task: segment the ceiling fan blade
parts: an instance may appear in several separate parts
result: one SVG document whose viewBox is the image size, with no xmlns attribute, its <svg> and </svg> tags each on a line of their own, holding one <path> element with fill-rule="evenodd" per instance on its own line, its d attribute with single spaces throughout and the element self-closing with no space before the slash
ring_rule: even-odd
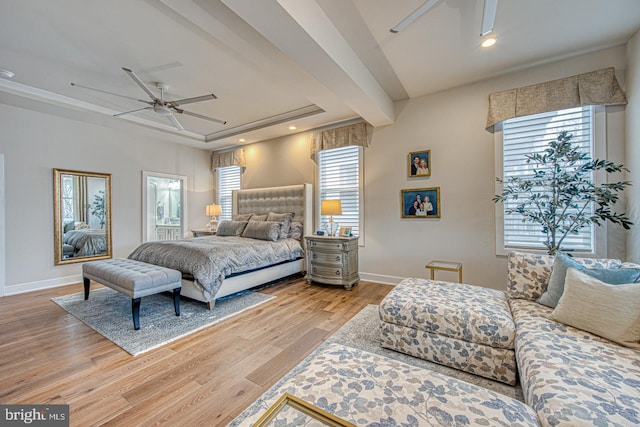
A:
<svg viewBox="0 0 640 427">
<path fill-rule="evenodd" d="M 485 36 L 493 31 L 495 18 L 497 10 L 498 0 L 484 0 L 484 5 L 482 21 L 481 28 L 481 36 Z"/>
<path fill-rule="evenodd" d="M 89 87 L 81 85 L 71 82 L 70 85 L 72 86 L 90 90 L 98 92 L 107 94 L 121 97 L 129 99 L 146 103 L 150 103 L 149 101 L 141 100 L 140 99 L 127 96 L 102 90 Z"/>
<path fill-rule="evenodd" d="M 121 68 L 142 88 L 152 100 L 156 101 L 158 99 L 148 86 L 131 70 L 127 68 L 123 67 Z"/>
<path fill-rule="evenodd" d="M 114 115 L 114 117 L 117 117 L 129 114 L 135 113 L 141 111 L 147 110 L 151 110 L 153 108 L 151 107 L 146 107 L 144 108 L 138 109 L 120 113 Z M 145 102 L 147 101 L 142 101 Z"/>
<path fill-rule="evenodd" d="M 185 104 L 199 102 L 208 100 L 217 99 L 217 97 L 213 94 L 209 94 L 205 95 L 196 97 L 181 99 L 182 100 L 168 101 L 167 103 L 172 105 L 173 106 L 183 105 Z"/>
<path fill-rule="evenodd" d="M 188 115 L 199 118 L 215 122 L 223 125 L 227 123 L 226 121 L 221 120 L 214 118 L 187 111 L 180 109 L 178 109 L 174 107 L 175 112 L 182 114 Z"/>
<path fill-rule="evenodd" d="M 183 131 L 184 129 L 184 127 L 182 125 L 176 118 L 173 114 L 169 114 L 167 117 L 170 119 L 173 124 L 179 131 Z"/>
<path fill-rule="evenodd" d="M 432 8 L 438 4 L 442 0 L 428 0 L 394 27 L 390 29 L 390 32 L 397 33 L 401 31 L 425 13 Z"/>
</svg>

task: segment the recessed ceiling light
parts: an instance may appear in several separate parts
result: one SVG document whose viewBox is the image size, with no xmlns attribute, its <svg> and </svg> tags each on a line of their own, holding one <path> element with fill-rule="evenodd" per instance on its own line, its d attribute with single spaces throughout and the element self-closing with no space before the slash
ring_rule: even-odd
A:
<svg viewBox="0 0 640 427">
<path fill-rule="evenodd" d="M 8 70 L 4 69 L 0 69 L 0 77 L 10 79 L 14 77 L 15 75 L 14 73 Z"/>
<path fill-rule="evenodd" d="M 241 137 L 238 141 L 242 143 L 242 142 L 246 142 L 246 139 L 242 138 Z"/>
<path fill-rule="evenodd" d="M 487 48 L 492 46 L 496 44 L 496 38 L 492 37 L 491 37 L 482 41 L 481 46 Z"/>
<path fill-rule="evenodd" d="M 296 126 L 292 125 L 287 129 L 291 130 L 295 130 L 297 129 Z"/>
</svg>

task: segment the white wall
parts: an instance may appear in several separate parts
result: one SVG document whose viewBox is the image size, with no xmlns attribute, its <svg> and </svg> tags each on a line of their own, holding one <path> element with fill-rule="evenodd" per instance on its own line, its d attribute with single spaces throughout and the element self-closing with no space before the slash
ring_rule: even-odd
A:
<svg viewBox="0 0 640 427">
<path fill-rule="evenodd" d="M 495 254 L 495 206 L 492 199 L 495 192 L 494 135 L 484 131 L 489 93 L 614 66 L 623 85 L 626 64 L 625 47 L 618 47 L 568 60 L 545 65 L 396 104 L 397 120 L 392 126 L 374 129 L 371 146 L 364 150 L 364 173 L 365 246 L 360 248 L 360 272 L 364 278 L 393 283 L 404 277 L 428 277 L 424 265 L 431 260 L 448 260 L 463 262 L 463 281 L 503 290 L 506 285 L 506 259 Z M 295 135 L 247 146 L 247 168 L 242 184 L 247 188 L 315 181 L 315 164 L 308 157 L 308 133 Z M 400 212 L 400 189 L 441 187 L 441 219 L 402 219 Z M 614 106 L 607 111 L 608 158 L 620 162 L 624 160 L 624 108 Z M 407 156 L 409 152 L 430 149 L 432 157 L 432 176 L 425 178 L 407 178 Z M 608 256 L 625 258 L 624 233 L 609 226 Z M 437 278 L 456 280 L 456 275 L 439 272 Z"/>
<path fill-rule="evenodd" d="M 632 174 L 628 179 L 639 176 L 640 172 L 640 31 L 627 43 L 628 67 L 626 77 L 627 81 L 626 90 L 628 101 L 625 120 L 626 126 L 626 163 Z M 627 189 L 627 209 L 636 224 L 630 231 L 627 241 L 627 252 L 628 260 L 640 264 L 640 183 L 638 179 L 634 179 L 634 185 Z"/>
<path fill-rule="evenodd" d="M 106 173 L 112 173 L 112 212 L 113 256 L 125 257 L 141 242 L 142 170 L 184 175 L 188 176 L 188 225 L 199 227 L 206 223 L 205 205 L 212 200 L 213 182 L 208 151 L 175 144 L 175 138 L 152 130 L 135 127 L 123 121 L 93 114 L 65 111 L 63 115 L 72 115 L 73 119 L 63 117 L 62 111 L 57 107 L 41 105 L 12 96 L 2 95 L 0 99 L 0 151 L 5 157 L 6 209 L 6 294 L 69 283 L 78 282 L 82 264 L 53 266 L 53 185 L 52 168 L 59 168 Z"/>
</svg>

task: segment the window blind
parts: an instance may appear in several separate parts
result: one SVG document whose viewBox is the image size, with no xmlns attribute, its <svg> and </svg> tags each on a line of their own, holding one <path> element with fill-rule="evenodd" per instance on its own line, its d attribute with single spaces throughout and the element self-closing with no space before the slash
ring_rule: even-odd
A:
<svg viewBox="0 0 640 427">
<path fill-rule="evenodd" d="M 338 222 L 339 226 L 351 226 L 353 235 L 360 235 L 360 224 L 361 170 L 361 148 L 357 146 L 349 146 L 329 150 L 325 150 L 317 152 L 318 160 L 320 200 L 341 200 L 342 215 L 334 215 L 334 221 Z M 329 216 L 321 214 L 320 219 L 321 225 L 320 229 L 324 229 L 325 224 L 329 222 Z"/>
<path fill-rule="evenodd" d="M 237 190 L 241 188 L 241 168 L 238 166 L 230 166 L 228 167 L 220 167 L 216 169 L 217 179 L 217 184 L 218 204 L 221 204 L 222 213 L 219 218 L 221 220 L 232 220 L 232 191 Z"/>
<path fill-rule="evenodd" d="M 530 153 L 543 152 L 548 146 L 548 142 L 557 138 L 558 134 L 564 130 L 573 135 L 572 141 L 579 146 L 582 151 L 593 157 L 593 107 L 580 107 L 505 120 L 503 128 L 503 178 L 506 182 L 511 176 L 533 176 L 534 170 L 534 164 L 527 164 L 524 155 Z M 526 222 L 522 222 L 522 216 L 516 213 L 507 214 L 506 210 L 517 205 L 518 201 L 504 202 L 504 249 L 545 249 L 543 244 L 545 237 L 540 225 Z M 580 230 L 578 234 L 571 234 L 563 241 L 563 247 L 578 252 L 594 252 L 594 231 L 593 226 L 588 226 Z M 539 189 L 542 193 L 545 189 Z"/>
</svg>

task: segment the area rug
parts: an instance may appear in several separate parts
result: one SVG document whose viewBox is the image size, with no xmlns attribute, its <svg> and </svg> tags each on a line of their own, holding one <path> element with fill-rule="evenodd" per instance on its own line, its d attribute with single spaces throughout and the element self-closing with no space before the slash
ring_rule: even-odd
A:
<svg viewBox="0 0 640 427">
<path fill-rule="evenodd" d="M 334 344 L 379 355 L 411 365 L 452 377 L 490 390 L 524 402 L 523 393 L 519 384 L 511 386 L 461 371 L 430 362 L 380 347 L 378 343 L 379 331 L 378 305 L 368 305 L 332 335 L 306 358 L 290 371 L 228 425 L 230 427 L 244 426 L 246 419 L 264 407 L 264 402 L 273 398 L 275 393 L 280 386 L 302 372 L 306 363 L 316 357 Z"/>
<path fill-rule="evenodd" d="M 83 293 L 54 298 L 54 302 L 127 352 L 135 356 L 171 342 L 269 301 L 275 297 L 251 291 L 246 291 L 217 299 L 213 310 L 208 310 L 204 303 L 184 298 L 181 299 L 181 316 L 175 315 L 172 293 L 161 293 L 142 298 L 140 309 L 140 329 L 136 331 L 133 326 L 130 298 L 109 288 L 101 288 L 91 291 L 89 299 L 85 302 Z"/>
</svg>

